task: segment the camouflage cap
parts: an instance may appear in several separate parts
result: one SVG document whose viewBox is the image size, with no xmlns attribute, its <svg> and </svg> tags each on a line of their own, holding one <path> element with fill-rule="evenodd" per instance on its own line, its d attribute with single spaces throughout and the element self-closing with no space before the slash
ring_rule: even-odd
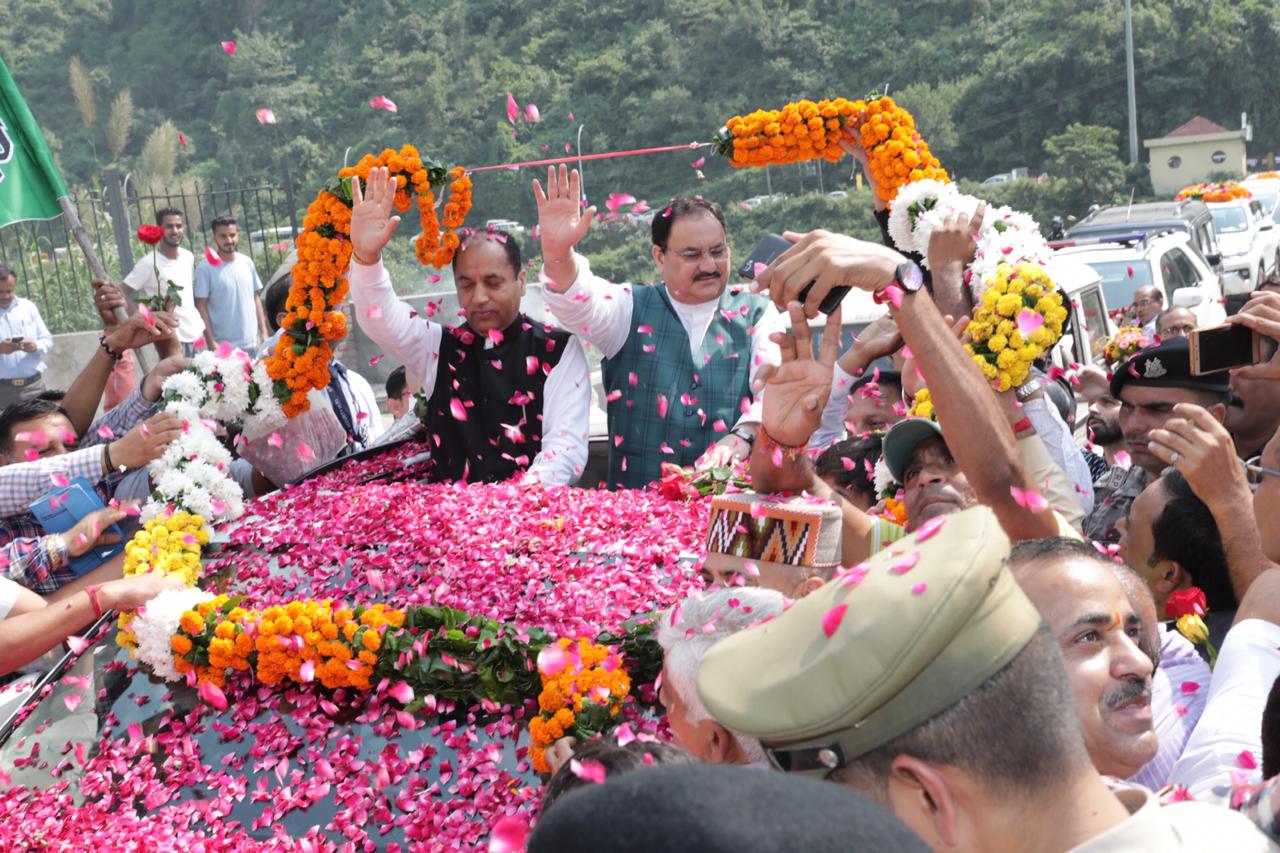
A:
<svg viewBox="0 0 1280 853">
<path fill-rule="evenodd" d="M 918 726 L 954 704 L 1008 664 L 1030 642 L 1042 619 L 1004 565 L 1011 546 L 991 509 L 976 507 L 928 522 L 913 535 L 849 572 L 845 571 L 775 619 L 743 631 L 715 645 L 701 661 L 697 692 L 713 718 L 733 731 L 761 739 L 776 766 L 789 771 L 826 773 Z"/>
</svg>

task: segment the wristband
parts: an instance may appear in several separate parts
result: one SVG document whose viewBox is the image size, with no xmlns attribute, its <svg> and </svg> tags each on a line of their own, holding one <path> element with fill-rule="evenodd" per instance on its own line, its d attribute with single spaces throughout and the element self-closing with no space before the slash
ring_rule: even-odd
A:
<svg viewBox="0 0 1280 853">
<path fill-rule="evenodd" d="M 777 442 L 765 429 L 761 423 L 758 429 L 758 436 L 762 441 L 764 447 L 779 452 L 782 457 L 793 461 L 805 456 L 808 446 L 808 442 L 798 445 L 788 445 Z"/>
<path fill-rule="evenodd" d="M 112 460 L 109 449 L 109 443 L 103 443 L 103 466 L 105 473 L 114 470 L 113 460 Z"/>
<path fill-rule="evenodd" d="M 107 342 L 105 334 L 101 334 L 99 340 L 100 348 L 115 362 L 119 362 L 123 356 L 123 352 L 113 350 Z"/>
<path fill-rule="evenodd" d="M 104 612 L 99 599 L 100 586 L 96 585 L 91 585 L 84 588 L 95 613 L 95 619 L 101 618 Z"/>
<path fill-rule="evenodd" d="M 68 548 L 65 537 L 60 534 L 53 534 L 46 537 L 44 541 L 46 551 L 54 571 L 60 569 L 69 562 Z"/>
<path fill-rule="evenodd" d="M 1032 423 L 1029 417 L 1024 416 L 1022 419 L 1012 425 L 1012 429 L 1015 435 L 1015 436 L 1025 431 L 1032 429 Z"/>
<path fill-rule="evenodd" d="M 359 256 L 353 249 L 351 257 L 352 262 L 364 266 L 373 266 L 381 260 L 380 256 L 373 261 L 367 261 L 359 257 Z"/>
<path fill-rule="evenodd" d="M 730 434 L 745 442 L 749 446 L 753 446 L 756 439 L 756 436 L 749 431 L 741 427 L 737 427 L 730 431 Z"/>
</svg>

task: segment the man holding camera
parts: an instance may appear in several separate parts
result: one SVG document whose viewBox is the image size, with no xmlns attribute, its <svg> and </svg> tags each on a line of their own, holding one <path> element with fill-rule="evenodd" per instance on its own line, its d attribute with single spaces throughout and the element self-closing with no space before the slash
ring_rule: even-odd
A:
<svg viewBox="0 0 1280 853">
<path fill-rule="evenodd" d="M 52 349 L 52 337 L 43 320 L 37 306 L 29 300 L 16 295 L 16 273 L 10 268 L 0 265 L 0 411 L 12 403 L 32 397 L 44 390 L 43 373 L 47 369 L 42 357 Z"/>
</svg>

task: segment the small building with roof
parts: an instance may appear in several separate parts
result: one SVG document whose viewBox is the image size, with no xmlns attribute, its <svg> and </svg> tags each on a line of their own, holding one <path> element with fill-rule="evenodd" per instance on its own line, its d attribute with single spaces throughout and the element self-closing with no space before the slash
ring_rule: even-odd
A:
<svg viewBox="0 0 1280 853">
<path fill-rule="evenodd" d="M 1224 172 L 1238 173 L 1242 177 L 1246 172 L 1246 130 L 1229 130 L 1202 116 L 1198 115 L 1163 137 L 1144 140 L 1144 146 L 1149 150 L 1150 172 L 1154 192 L 1158 195 L 1173 195 L 1185 186 L 1207 180 L 1213 173 Z"/>
</svg>

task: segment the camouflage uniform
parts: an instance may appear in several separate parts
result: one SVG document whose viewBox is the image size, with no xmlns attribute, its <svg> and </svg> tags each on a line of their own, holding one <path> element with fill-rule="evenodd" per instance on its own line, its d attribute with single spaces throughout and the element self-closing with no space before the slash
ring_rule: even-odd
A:
<svg viewBox="0 0 1280 853">
<path fill-rule="evenodd" d="M 1084 533 L 1088 538 L 1108 543 L 1118 542 L 1120 535 L 1115 526 L 1118 520 L 1128 517 L 1132 503 L 1154 478 L 1141 467 L 1135 466 L 1128 468 L 1114 466 L 1094 484 L 1095 506 L 1085 522 Z"/>
</svg>

